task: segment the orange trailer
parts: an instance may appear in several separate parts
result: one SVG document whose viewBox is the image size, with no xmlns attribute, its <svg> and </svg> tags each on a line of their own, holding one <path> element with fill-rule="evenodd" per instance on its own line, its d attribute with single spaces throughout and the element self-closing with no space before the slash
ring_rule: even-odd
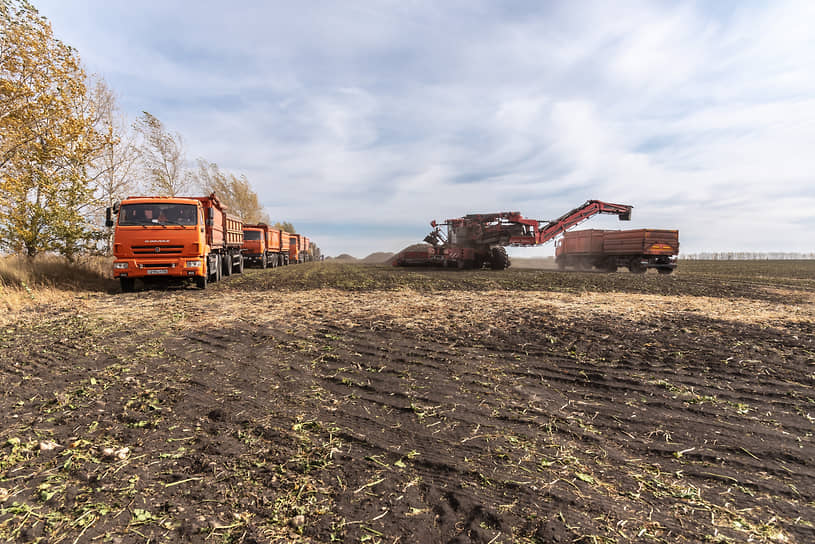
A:
<svg viewBox="0 0 815 544">
<path fill-rule="evenodd" d="M 291 234 L 286 231 L 280 230 L 280 254 L 283 260 L 282 265 L 288 265 L 290 261 Z"/>
<path fill-rule="evenodd" d="M 678 230 L 660 229 L 608 230 L 592 230 L 566 232 L 556 245 L 556 261 L 560 269 L 571 267 L 586 269 L 596 268 L 609 272 L 616 271 L 618 267 L 627 267 L 631 273 L 644 273 L 649 268 L 656 268 L 660 273 L 669 274 L 676 268 L 676 260 L 679 250 Z"/>
</svg>

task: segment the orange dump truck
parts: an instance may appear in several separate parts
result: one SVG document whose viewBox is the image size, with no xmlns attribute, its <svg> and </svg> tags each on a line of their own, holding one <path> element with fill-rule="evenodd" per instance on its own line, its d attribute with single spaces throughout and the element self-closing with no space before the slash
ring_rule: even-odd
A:
<svg viewBox="0 0 815 544">
<path fill-rule="evenodd" d="M 258 264 L 261 268 L 274 267 L 279 266 L 284 264 L 284 257 L 281 243 L 282 241 L 281 230 L 272 228 L 265 224 L 258 224 L 254 225 L 243 225 L 244 239 L 242 252 L 247 263 Z"/>
<path fill-rule="evenodd" d="M 210 281 L 218 281 L 222 276 L 243 271 L 243 259 L 241 253 L 243 238 L 242 221 L 228 215 L 215 194 L 204 197 L 129 197 L 106 211 L 106 225 L 114 228 L 114 277 L 119 279 L 123 292 L 133 291 L 136 279 L 151 281 L 193 280 L 203 290 Z"/>
<path fill-rule="evenodd" d="M 577 231 L 566 232 L 556 245 L 556 261 L 560 269 L 568 267 L 584 269 L 596 268 L 608 272 L 616 271 L 618 267 L 627 267 L 631 273 L 644 273 L 649 268 L 655 268 L 659 273 L 668 274 L 676 268 L 676 260 L 679 250 L 678 230 L 650 229 L 618 230 L 607 230 L 589 229 Z"/>
<path fill-rule="evenodd" d="M 300 256 L 302 249 L 302 236 L 299 234 L 291 234 L 290 232 L 289 237 L 290 242 L 289 255 L 289 263 L 301 263 Z"/>
</svg>

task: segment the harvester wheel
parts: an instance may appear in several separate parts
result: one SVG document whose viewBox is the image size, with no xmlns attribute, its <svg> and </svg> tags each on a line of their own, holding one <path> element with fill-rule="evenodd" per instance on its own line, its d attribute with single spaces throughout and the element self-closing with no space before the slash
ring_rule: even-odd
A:
<svg viewBox="0 0 815 544">
<path fill-rule="evenodd" d="M 509 259 L 506 250 L 503 246 L 498 246 L 491 249 L 491 262 L 493 270 L 503 270 L 509 267 Z"/>
<path fill-rule="evenodd" d="M 121 290 L 126 293 L 134 291 L 135 282 L 135 278 L 120 277 Z"/>
</svg>

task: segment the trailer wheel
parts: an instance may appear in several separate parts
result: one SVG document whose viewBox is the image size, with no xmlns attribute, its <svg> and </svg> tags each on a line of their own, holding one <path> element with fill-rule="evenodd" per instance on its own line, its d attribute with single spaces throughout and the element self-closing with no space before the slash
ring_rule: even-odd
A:
<svg viewBox="0 0 815 544">
<path fill-rule="evenodd" d="M 610 258 L 602 265 L 602 269 L 604 272 L 611 273 L 616 272 L 618 267 L 615 259 L 611 258 Z"/>
<path fill-rule="evenodd" d="M 135 278 L 120 277 L 121 290 L 125 293 L 132 292 L 134 291 L 135 283 Z"/>
<path fill-rule="evenodd" d="M 509 267 L 509 259 L 506 250 L 503 246 L 498 246 L 491 249 L 491 264 L 493 270 L 503 270 Z"/>
<path fill-rule="evenodd" d="M 637 274 L 641 274 L 646 272 L 646 267 L 641 264 L 639 258 L 635 258 L 630 261 L 630 263 L 628 267 L 630 272 Z"/>
<path fill-rule="evenodd" d="M 195 281 L 196 285 L 199 289 L 204 290 L 207 288 L 208 282 L 208 275 L 205 274 L 204 276 L 197 276 L 195 277 Z"/>
</svg>

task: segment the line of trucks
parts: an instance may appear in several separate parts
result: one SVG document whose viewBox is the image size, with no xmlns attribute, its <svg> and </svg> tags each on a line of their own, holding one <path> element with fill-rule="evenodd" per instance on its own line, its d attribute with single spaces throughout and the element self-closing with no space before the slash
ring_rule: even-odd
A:
<svg viewBox="0 0 815 544">
<path fill-rule="evenodd" d="M 321 259 L 320 250 L 308 237 L 261 224 L 245 224 L 238 218 L 226 212 L 226 208 L 214 193 L 203 197 L 128 197 L 106 210 L 106 225 L 114 228 L 113 250 L 114 260 L 113 267 L 114 277 L 120 280 L 122 292 L 133 291 L 137 279 L 147 282 L 156 281 L 193 281 L 200 289 L 205 289 L 209 283 L 242 271 L 245 265 L 254 264 L 263 268 L 281 266 Z"/>
</svg>

